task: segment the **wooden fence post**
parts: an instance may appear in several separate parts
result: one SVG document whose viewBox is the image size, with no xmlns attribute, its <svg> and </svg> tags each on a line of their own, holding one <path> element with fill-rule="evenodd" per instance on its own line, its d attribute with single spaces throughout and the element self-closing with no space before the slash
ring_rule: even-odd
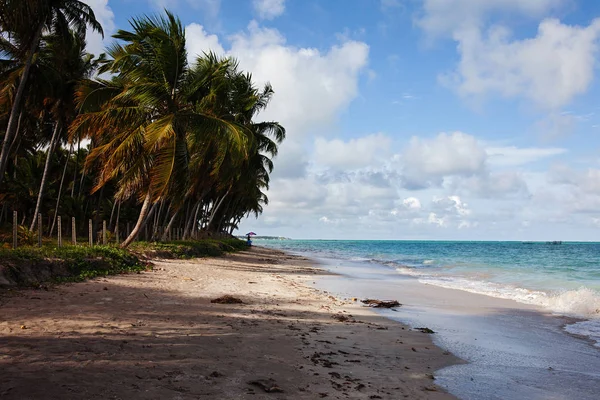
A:
<svg viewBox="0 0 600 400">
<path fill-rule="evenodd" d="M 77 240 L 76 221 L 75 217 L 72 217 L 71 221 L 72 225 L 72 232 L 71 230 L 72 236 L 72 244 L 75 245 L 77 244 Z"/>
<path fill-rule="evenodd" d="M 106 245 L 107 243 L 107 233 L 106 224 L 106 220 L 103 220 L 103 229 L 102 233 L 103 237 L 103 245 Z"/>
<path fill-rule="evenodd" d="M 60 216 L 58 216 L 57 221 L 58 234 L 57 243 L 59 248 L 62 247 L 62 217 Z"/>
<path fill-rule="evenodd" d="M 38 247 L 42 247 L 42 214 L 40 213 L 38 213 Z"/>
<path fill-rule="evenodd" d="M 93 246 L 93 226 L 92 219 L 89 219 L 89 225 L 88 229 L 89 237 L 89 246 Z"/>
<path fill-rule="evenodd" d="M 18 245 L 18 215 L 17 211 L 13 211 L 13 249 L 16 249 Z"/>
</svg>

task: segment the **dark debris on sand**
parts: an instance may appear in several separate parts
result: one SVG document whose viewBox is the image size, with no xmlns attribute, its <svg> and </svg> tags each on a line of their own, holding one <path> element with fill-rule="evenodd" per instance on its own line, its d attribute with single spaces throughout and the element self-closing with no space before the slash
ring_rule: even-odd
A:
<svg viewBox="0 0 600 400">
<path fill-rule="evenodd" d="M 223 304 L 243 304 L 243 302 L 241 299 L 234 297 L 230 295 L 224 295 L 224 296 L 214 299 L 213 298 L 210 302 L 212 303 Z"/>
</svg>

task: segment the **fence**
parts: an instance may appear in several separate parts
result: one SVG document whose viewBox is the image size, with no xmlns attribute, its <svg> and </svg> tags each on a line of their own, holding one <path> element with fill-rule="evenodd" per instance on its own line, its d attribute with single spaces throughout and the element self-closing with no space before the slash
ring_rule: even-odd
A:
<svg viewBox="0 0 600 400">
<path fill-rule="evenodd" d="M 17 211 L 13 211 L 12 248 L 16 249 L 25 242 L 42 247 L 44 238 L 51 240 L 56 239 L 56 244 L 58 248 L 64 246 L 63 237 L 63 231 L 62 216 L 56 216 L 57 231 L 54 237 L 44 236 L 44 228 L 42 214 L 37 214 L 37 230 L 33 232 L 28 231 L 18 220 L 19 215 Z M 118 245 L 132 233 L 130 221 L 125 224 L 126 230 L 121 230 L 119 224 L 116 224 L 112 233 L 107 227 L 107 221 L 103 219 L 101 230 L 95 233 L 94 226 L 94 221 L 89 218 L 87 231 L 86 233 L 88 246 L 99 245 Z M 183 240 L 185 233 L 184 228 L 170 228 L 166 235 L 163 235 L 167 228 L 164 226 L 159 226 L 152 229 L 147 228 L 149 224 L 145 224 L 143 228 L 139 230 L 135 240 L 142 239 L 148 241 L 152 240 L 159 241 L 164 237 L 167 241 L 176 240 Z M 78 245 L 77 224 L 76 217 L 71 217 L 70 231 L 71 237 L 71 245 Z M 198 232 L 194 232 L 187 236 L 192 239 L 199 239 Z M 69 224 L 66 224 L 67 230 L 69 230 Z M 37 238 L 34 242 L 33 237 Z M 69 237 L 67 231 L 66 237 Z"/>
</svg>

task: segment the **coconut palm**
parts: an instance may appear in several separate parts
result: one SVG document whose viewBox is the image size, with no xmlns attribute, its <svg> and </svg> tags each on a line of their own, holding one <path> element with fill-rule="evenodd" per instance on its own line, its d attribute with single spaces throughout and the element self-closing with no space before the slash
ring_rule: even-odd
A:
<svg viewBox="0 0 600 400">
<path fill-rule="evenodd" d="M 111 81 L 97 80 L 81 93 L 79 100 L 82 105 L 97 104 L 96 109 L 80 115 L 71 128 L 72 133 L 84 131 L 92 140 L 95 146 L 87 160 L 87 164 L 99 168 L 96 191 L 112 179 L 119 179 L 119 189 L 117 196 L 122 200 L 136 195 L 142 205 L 136 225 L 122 246 L 127 247 L 138 234 L 152 204 L 166 198 L 175 203 L 183 201 L 189 181 L 189 143 L 200 143 L 207 137 L 218 137 L 229 153 L 245 155 L 248 138 L 247 130 L 227 115 L 219 115 L 220 89 L 225 84 L 229 61 L 223 60 L 219 68 L 206 76 L 188 65 L 183 25 L 173 14 L 166 12 L 165 16 L 135 18 L 131 22 L 131 31 L 120 30 L 114 37 L 122 42 L 107 48 L 108 61 L 102 71 L 115 75 Z M 96 99 L 108 95 L 108 101 Z"/>
<path fill-rule="evenodd" d="M 75 96 L 76 90 L 81 80 L 89 78 L 95 71 L 98 61 L 85 51 L 86 44 L 84 39 L 78 33 L 73 31 L 69 36 L 52 35 L 44 39 L 44 45 L 40 52 L 38 64 L 45 66 L 50 72 L 46 74 L 52 83 L 51 93 L 43 100 L 54 122 L 53 134 L 47 152 L 46 164 L 38 193 L 38 198 L 30 227 L 30 231 L 34 229 L 37 220 L 36 215 L 39 213 L 47 182 L 47 176 L 52 154 L 61 141 L 65 136 L 65 127 L 68 127 L 76 115 Z M 60 189 L 62 193 L 62 184 Z"/>
<path fill-rule="evenodd" d="M 0 25 L 3 31 L 20 44 L 19 52 L 20 58 L 23 62 L 23 68 L 13 100 L 0 153 L 0 185 L 3 179 L 11 145 L 16 133 L 26 88 L 35 56 L 38 52 L 44 31 L 50 34 L 65 37 L 70 36 L 70 28 L 74 29 L 81 37 L 85 37 L 85 33 L 88 26 L 102 34 L 102 28 L 96 19 L 93 10 L 86 4 L 78 0 L 3 0 L 0 4 Z"/>
</svg>

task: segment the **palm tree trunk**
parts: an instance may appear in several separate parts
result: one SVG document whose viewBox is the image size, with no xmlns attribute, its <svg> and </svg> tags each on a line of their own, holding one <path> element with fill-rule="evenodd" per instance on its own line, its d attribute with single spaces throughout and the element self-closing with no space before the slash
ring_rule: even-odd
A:
<svg viewBox="0 0 600 400">
<path fill-rule="evenodd" d="M 110 217 L 108 230 L 111 231 L 113 230 L 113 221 L 115 209 L 117 205 L 118 201 L 115 200 L 112 208 Z"/>
<path fill-rule="evenodd" d="M 213 208 L 211 215 L 208 222 L 207 223 L 207 229 L 209 229 L 213 220 L 216 215 L 217 212 L 221 206 L 223 202 L 228 195 L 231 189 L 231 187 Z"/>
<path fill-rule="evenodd" d="M 192 208 L 192 212 L 190 216 L 187 220 L 187 222 L 184 231 L 184 239 L 188 238 L 191 232 L 192 226 L 194 221 L 197 217 L 199 208 L 200 208 L 201 204 L 201 200 L 197 202 L 197 204 Z"/>
<path fill-rule="evenodd" d="M 59 133 L 61 129 L 62 124 L 57 120 L 54 130 L 50 145 L 48 149 L 42 180 L 40 186 L 35 210 L 30 228 L 31 232 L 35 228 L 37 220 L 37 216 L 40 211 L 41 204 L 47 180 L 52 154 L 58 140 Z"/>
<path fill-rule="evenodd" d="M 2 182 L 6 169 L 9 154 L 10 146 L 17 129 L 18 119 L 23 101 L 24 93 L 27 81 L 33 61 L 34 56 L 38 48 L 44 24 L 40 23 L 33 38 L 26 61 L 16 94 L 14 98 L 10 115 L 3 142 L 2 149 L 0 153 L 0 185 Z"/>
<path fill-rule="evenodd" d="M 58 212 L 63 186 L 66 174 L 67 168 L 73 149 L 73 144 L 71 144 L 67 159 L 66 160 L 62 176 L 56 203 L 55 211 L 51 228 L 49 234 L 50 237 L 52 237 L 55 225 Z"/>
<path fill-rule="evenodd" d="M 147 224 L 148 225 L 154 214 L 157 208 L 158 204 L 158 202 L 156 203 L 154 203 L 149 212 L 148 212 L 146 217 L 140 228 L 140 230 L 144 228 Z M 151 241 L 148 239 L 153 239 L 151 238 L 145 237 L 146 242 L 147 241 Z"/>
<path fill-rule="evenodd" d="M 137 236 L 139 232 L 143 222 L 145 220 L 151 201 L 151 194 L 149 190 L 143 203 L 137 222 L 129 236 L 125 240 L 120 246 L 121 248 L 125 248 L 129 246 L 133 242 Z"/>
<path fill-rule="evenodd" d="M 79 154 L 81 141 L 79 137 L 78 142 L 77 151 L 75 159 L 75 165 L 73 182 L 71 192 L 71 198 L 74 198 L 75 189 L 77 180 L 77 173 L 79 166 Z"/>
<path fill-rule="evenodd" d="M 164 232 L 163 233 L 161 240 L 164 241 L 166 241 L 169 235 L 168 234 L 178 214 L 181 209 L 182 208 L 178 208 L 174 213 L 169 221 L 169 222 Z"/>
<path fill-rule="evenodd" d="M 195 233 L 197 232 L 198 214 L 202 206 L 201 200 L 200 202 L 199 200 L 199 204 L 194 215 L 192 230 L 190 234 L 193 240 L 194 236 L 195 238 Z"/>
<path fill-rule="evenodd" d="M 164 199 L 161 199 L 160 204 L 160 206 L 156 215 L 154 219 L 154 223 L 152 231 L 152 241 L 156 240 L 158 234 L 159 226 L 163 208 L 165 203 Z"/>
</svg>

